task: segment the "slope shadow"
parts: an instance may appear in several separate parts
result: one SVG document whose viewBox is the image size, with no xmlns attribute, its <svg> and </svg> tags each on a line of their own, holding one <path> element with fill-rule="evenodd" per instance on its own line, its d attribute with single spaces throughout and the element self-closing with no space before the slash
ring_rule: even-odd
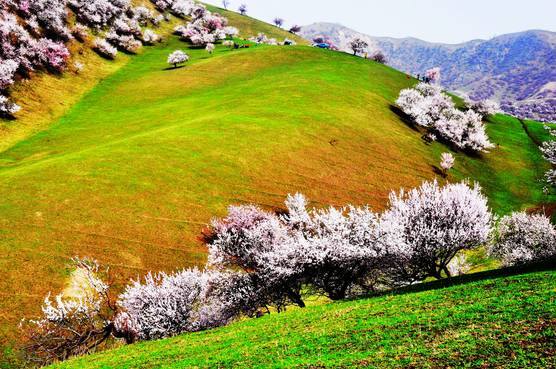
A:
<svg viewBox="0 0 556 369">
<path fill-rule="evenodd" d="M 394 105 L 390 105 L 390 110 L 394 113 L 410 128 L 415 131 L 423 134 L 421 138 L 427 145 L 431 145 L 434 142 L 427 138 L 427 132 L 423 133 L 423 129 L 419 126 L 412 120 L 410 116 L 405 113 L 398 107 Z M 449 148 L 454 152 L 460 152 L 465 154 L 470 157 L 478 159 L 483 157 L 482 156 L 481 152 L 479 152 L 467 149 L 461 149 L 452 143 L 448 141 L 441 138 L 437 138 L 437 141 L 443 144 Z"/>
<path fill-rule="evenodd" d="M 478 281 L 484 281 L 502 278 L 512 276 L 537 272 L 548 271 L 552 271 L 556 270 L 556 257 L 552 257 L 545 261 L 526 265 L 522 265 L 482 272 L 444 279 L 436 281 L 428 282 L 376 293 L 370 294 L 363 297 L 354 298 L 354 300 L 373 297 L 401 295 L 412 293 L 437 290 Z"/>
<path fill-rule="evenodd" d="M 400 118 L 408 127 L 417 132 L 421 132 L 419 126 L 414 123 L 410 116 L 405 113 L 398 107 L 394 105 L 390 105 L 390 110 Z"/>
<path fill-rule="evenodd" d="M 163 69 L 164 71 L 175 70 L 180 69 L 186 67 L 183 65 L 175 67 L 171 66 Z"/>
</svg>

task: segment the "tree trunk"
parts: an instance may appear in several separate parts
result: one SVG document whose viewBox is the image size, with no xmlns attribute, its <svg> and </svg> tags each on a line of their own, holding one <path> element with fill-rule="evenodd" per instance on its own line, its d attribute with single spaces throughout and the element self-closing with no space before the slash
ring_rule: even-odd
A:
<svg viewBox="0 0 556 369">
<path fill-rule="evenodd" d="M 302 308 L 305 308 L 306 306 L 299 293 L 289 289 L 287 293 L 289 298 L 297 305 Z"/>
</svg>

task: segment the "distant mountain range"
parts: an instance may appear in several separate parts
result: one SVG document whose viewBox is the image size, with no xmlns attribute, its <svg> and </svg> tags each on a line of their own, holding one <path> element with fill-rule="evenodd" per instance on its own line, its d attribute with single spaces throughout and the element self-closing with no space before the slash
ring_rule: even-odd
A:
<svg viewBox="0 0 556 369">
<path fill-rule="evenodd" d="M 547 31 L 536 30 L 504 35 L 488 40 L 475 40 L 460 44 L 448 44 L 432 43 L 413 38 L 405 38 L 401 39 L 369 36 L 340 25 L 331 23 L 317 23 L 303 27 L 301 35 L 310 40 L 318 36 L 324 36 L 337 45 L 341 50 L 349 51 L 348 43 L 354 37 L 360 37 L 368 42 L 371 50 L 380 49 L 387 56 L 388 64 L 395 68 L 415 75 L 424 73 L 427 69 L 438 66 L 442 71 L 442 83 L 446 88 L 462 95 L 468 95 L 473 99 L 492 99 L 500 102 L 504 110 L 515 115 L 548 121 L 556 121 L 556 33 Z"/>
</svg>

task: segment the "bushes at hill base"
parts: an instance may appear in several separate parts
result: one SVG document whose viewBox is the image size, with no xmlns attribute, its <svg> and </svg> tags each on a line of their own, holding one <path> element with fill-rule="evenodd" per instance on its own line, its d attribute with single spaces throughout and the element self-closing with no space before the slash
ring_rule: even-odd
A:
<svg viewBox="0 0 556 369">
<path fill-rule="evenodd" d="M 30 358 L 41 364 L 88 352 L 103 344 L 110 335 L 131 342 L 169 337 L 180 333 L 204 330 L 225 325 L 241 316 L 254 316 L 275 309 L 280 312 L 292 304 L 304 307 L 304 293 L 315 293 L 336 300 L 359 294 L 422 281 L 429 277 L 442 278 L 465 272 L 470 268 L 460 251 L 474 249 L 494 240 L 488 251 L 507 265 L 543 259 L 556 255 L 556 231 L 546 217 L 517 214 L 501 219 L 497 232 L 493 230 L 493 217 L 478 186 L 470 187 L 466 183 L 452 184 L 440 187 L 437 182 L 426 182 L 420 187 L 408 192 L 392 193 L 389 207 L 384 213 L 375 213 L 365 207 L 309 209 L 303 195 L 287 196 L 285 213 L 278 215 L 251 205 L 231 207 L 226 218 L 213 221 L 210 234 L 205 235 L 210 250 L 206 270 L 190 269 L 170 274 L 150 274 L 143 280 L 133 281 L 117 299 L 111 299 L 109 285 L 101 281 L 97 264 L 77 264 L 87 275 L 84 292 L 81 296 L 66 297 L 58 296 L 55 304 L 46 298 L 42 318 L 26 324 Z"/>
<path fill-rule="evenodd" d="M 471 109 L 464 112 L 458 110 L 450 97 L 442 92 L 440 86 L 424 83 L 420 83 L 415 88 L 405 89 L 401 91 L 397 103 L 403 112 L 412 118 L 416 124 L 425 128 L 432 134 L 452 144 L 460 149 L 476 151 L 486 151 L 494 146 L 489 140 L 482 121 L 482 116 Z"/>
</svg>

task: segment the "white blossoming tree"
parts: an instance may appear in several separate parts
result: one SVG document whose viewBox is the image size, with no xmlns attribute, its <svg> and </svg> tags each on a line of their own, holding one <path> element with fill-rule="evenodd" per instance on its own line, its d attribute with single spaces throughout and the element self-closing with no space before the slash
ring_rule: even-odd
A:
<svg viewBox="0 0 556 369">
<path fill-rule="evenodd" d="M 396 103 L 404 113 L 408 115 L 416 124 L 425 128 L 431 133 L 445 140 L 460 149 L 479 152 L 489 150 L 495 146 L 490 142 L 483 123 L 481 115 L 472 110 L 464 112 L 457 109 L 450 97 L 442 92 L 440 86 L 421 83 L 414 88 L 402 90 Z"/>
<path fill-rule="evenodd" d="M 494 241 L 489 250 L 490 255 L 499 259 L 503 265 L 508 266 L 538 261 L 556 256 L 556 229 L 546 216 L 538 214 L 531 215 L 521 212 L 504 217 L 500 220 Z"/>
<path fill-rule="evenodd" d="M 448 171 L 452 169 L 455 163 L 455 159 L 453 155 L 450 153 L 442 153 L 441 155 L 441 159 L 440 166 L 443 172 L 444 177 L 447 177 L 448 173 Z"/>
<path fill-rule="evenodd" d="M 441 187 L 435 182 L 425 182 L 420 188 L 406 192 L 402 190 L 399 194 L 394 193 L 390 194 L 390 206 L 384 215 L 384 220 L 401 225 L 403 241 L 410 249 L 409 257 L 397 259 L 395 266 L 391 270 L 391 278 L 394 283 L 410 283 L 423 280 L 428 277 L 441 278 L 451 276 L 447 267 L 456 254 L 463 250 L 470 250 L 486 244 L 489 239 L 492 221 L 492 214 L 478 184 L 471 188 L 465 183 L 451 184 Z"/>
<path fill-rule="evenodd" d="M 365 52 L 369 46 L 367 42 L 360 38 L 356 37 L 349 42 L 349 48 L 353 51 L 353 55 L 361 54 Z"/>
<path fill-rule="evenodd" d="M 168 58 L 167 63 L 173 65 L 176 69 L 179 64 L 183 64 L 189 60 L 189 56 L 187 54 L 180 50 L 176 50 L 169 55 Z"/>
</svg>

